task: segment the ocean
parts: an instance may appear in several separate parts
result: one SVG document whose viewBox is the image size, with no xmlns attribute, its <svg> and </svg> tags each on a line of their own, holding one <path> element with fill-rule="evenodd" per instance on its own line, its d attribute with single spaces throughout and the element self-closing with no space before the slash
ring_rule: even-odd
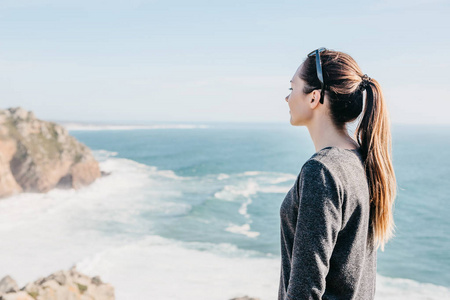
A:
<svg viewBox="0 0 450 300">
<path fill-rule="evenodd" d="M 204 123 L 186 124 L 134 125 L 120 126 L 67 124 L 68 132 L 91 149 L 102 170 L 112 173 L 79 190 L 54 189 L 45 194 L 25 193 L 0 200 L 0 278 L 10 274 L 20 286 L 61 269 L 68 269 L 74 264 L 80 272 L 92 276 L 99 275 L 102 280 L 114 285 L 117 300 L 140 299 L 226 300 L 246 295 L 264 300 L 277 299 L 280 271 L 280 205 L 299 173 L 304 162 L 315 153 L 315 149 L 306 127 L 293 127 L 288 124 Z M 392 128 L 393 140 L 393 160 L 398 186 L 394 212 L 396 227 L 395 237 L 386 245 L 384 252 L 378 251 L 376 299 L 450 299 L 450 190 L 450 127 L 442 125 L 409 125 L 393 124 Z"/>
</svg>

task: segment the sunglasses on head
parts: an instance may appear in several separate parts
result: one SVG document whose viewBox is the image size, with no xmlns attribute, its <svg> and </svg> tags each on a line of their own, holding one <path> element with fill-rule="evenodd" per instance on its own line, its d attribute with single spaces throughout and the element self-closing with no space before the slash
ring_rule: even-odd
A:
<svg viewBox="0 0 450 300">
<path fill-rule="evenodd" d="M 323 104 L 324 95 L 325 87 L 321 62 L 320 57 L 320 52 L 327 50 L 327 49 L 323 47 L 315 50 L 314 50 L 308 54 L 308 57 L 316 55 L 316 66 L 317 76 L 321 84 L 321 95 L 319 101 L 319 102 Z"/>
</svg>

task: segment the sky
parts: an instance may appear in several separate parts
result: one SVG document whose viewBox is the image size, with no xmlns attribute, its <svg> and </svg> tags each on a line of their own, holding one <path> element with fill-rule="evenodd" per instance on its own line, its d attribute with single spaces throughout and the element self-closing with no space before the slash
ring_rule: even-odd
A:
<svg viewBox="0 0 450 300">
<path fill-rule="evenodd" d="M 419 124 L 450 124 L 450 93 L 449 82 L 450 58 L 450 1 L 427 0 L 365 1 L 254 1 L 238 0 L 216 1 L 165 1 L 25 0 L 0 0 L 0 109 L 20 106 L 31 111 L 40 119 L 49 120 L 114 123 L 192 122 L 289 122 L 289 109 L 284 99 L 288 95 L 291 78 L 308 53 L 316 48 L 325 47 L 350 54 L 366 74 L 381 83 L 392 123 Z"/>
</svg>

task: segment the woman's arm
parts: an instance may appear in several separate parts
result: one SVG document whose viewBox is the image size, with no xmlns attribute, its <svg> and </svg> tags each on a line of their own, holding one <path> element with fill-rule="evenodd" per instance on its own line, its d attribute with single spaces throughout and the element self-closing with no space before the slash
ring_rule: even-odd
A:
<svg viewBox="0 0 450 300">
<path fill-rule="evenodd" d="M 297 220 L 293 246 L 290 276 L 286 300 L 321 299 L 325 289 L 325 281 L 329 268 L 329 263 L 342 223 L 342 202 L 336 181 L 328 169 L 320 162 L 316 160 L 308 160 L 302 168 L 298 185 L 299 204 Z"/>
</svg>

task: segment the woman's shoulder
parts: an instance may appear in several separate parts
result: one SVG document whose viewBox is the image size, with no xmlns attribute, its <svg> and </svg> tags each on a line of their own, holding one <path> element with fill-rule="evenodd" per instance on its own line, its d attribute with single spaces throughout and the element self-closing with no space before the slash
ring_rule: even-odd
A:
<svg viewBox="0 0 450 300">
<path fill-rule="evenodd" d="M 305 176 L 312 175 L 316 175 L 322 173 L 326 173 L 331 177 L 337 181 L 341 181 L 342 177 L 347 177 L 344 173 L 364 173 L 364 168 L 360 152 L 360 148 L 354 149 L 344 149 L 332 146 L 321 149 L 312 155 L 303 165 L 300 174 Z"/>
<path fill-rule="evenodd" d="M 303 165 L 299 174 L 298 179 L 302 182 L 306 182 L 308 183 L 324 177 L 328 177 L 328 180 L 335 180 L 334 172 L 332 167 L 331 169 L 327 162 L 319 157 L 315 156 L 307 160 Z"/>
<path fill-rule="evenodd" d="M 298 186 L 300 198 L 306 199 L 302 201 L 308 205 L 315 206 L 327 205 L 325 204 L 329 201 L 334 201 L 338 207 L 343 201 L 341 196 L 343 188 L 342 183 L 334 168 L 330 168 L 324 161 L 324 160 L 317 157 L 312 157 L 304 163 L 298 178 Z M 309 201 L 313 201 L 310 204 Z"/>
<path fill-rule="evenodd" d="M 346 149 L 333 146 L 329 146 L 321 149 L 312 155 L 305 164 L 315 161 L 320 162 L 324 166 L 331 170 L 336 168 L 340 168 L 351 165 L 356 165 L 357 167 L 361 167 L 362 163 L 361 148 L 351 149 Z"/>
</svg>

